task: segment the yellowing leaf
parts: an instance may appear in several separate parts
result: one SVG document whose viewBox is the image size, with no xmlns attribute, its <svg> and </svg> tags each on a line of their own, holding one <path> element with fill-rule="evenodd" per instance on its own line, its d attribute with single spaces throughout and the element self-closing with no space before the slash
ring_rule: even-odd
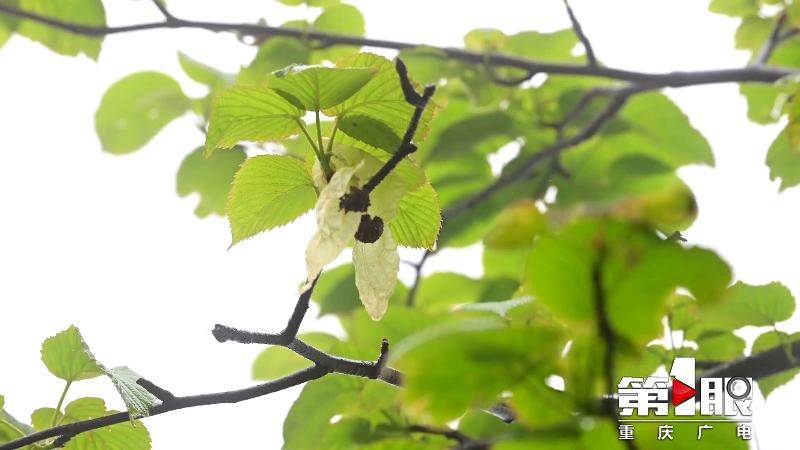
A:
<svg viewBox="0 0 800 450">
<path fill-rule="evenodd" d="M 529 243 L 538 234 L 544 230 L 546 226 L 545 219 L 532 200 L 523 200 L 510 206 L 503 211 L 497 223 L 484 239 L 484 244 L 491 248 L 512 250 Z"/>
<path fill-rule="evenodd" d="M 389 227 L 384 227 L 383 233 L 377 241 L 370 244 L 356 241 L 353 253 L 353 262 L 355 266 L 356 284 L 359 292 L 359 296 L 368 313 L 373 320 L 380 320 L 387 310 L 389 299 L 394 292 L 397 282 L 397 275 L 400 261 L 396 246 Z"/>
<path fill-rule="evenodd" d="M 206 156 L 210 155 L 215 148 L 230 148 L 242 141 L 263 142 L 283 139 L 302 132 L 300 119 L 305 112 L 291 104 L 275 91 L 268 88 L 235 86 L 220 93 L 214 102 L 208 128 L 206 143 Z"/>
<path fill-rule="evenodd" d="M 428 180 L 422 186 L 415 190 L 408 192 L 402 197 L 397 214 L 397 218 L 389 224 L 394 238 L 398 245 L 414 248 L 423 248 L 434 251 L 441 226 L 442 220 L 438 197 Z"/>
<path fill-rule="evenodd" d="M 236 175 L 230 195 L 228 206 L 228 214 L 232 235 L 232 245 L 262 232 L 290 223 L 313 207 L 316 200 L 316 193 L 313 184 L 301 161 L 291 157 L 279 155 L 260 155 L 246 160 Z"/>
<path fill-rule="evenodd" d="M 312 237 L 306 250 L 307 282 L 301 290 L 306 291 L 324 266 L 333 261 L 346 247 L 358 229 L 362 214 L 354 212 L 346 212 L 340 208 L 340 198 L 348 191 L 355 173 L 361 166 L 356 167 L 345 167 L 337 170 L 331 178 L 330 182 L 322 191 L 316 205 L 317 231 Z"/>
</svg>

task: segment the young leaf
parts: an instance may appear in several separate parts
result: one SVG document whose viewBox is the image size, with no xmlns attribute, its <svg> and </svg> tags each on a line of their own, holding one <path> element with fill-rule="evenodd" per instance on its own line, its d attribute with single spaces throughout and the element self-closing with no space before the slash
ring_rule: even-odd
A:
<svg viewBox="0 0 800 450">
<path fill-rule="evenodd" d="M 343 102 L 364 86 L 377 72 L 377 68 L 334 68 L 319 66 L 292 65 L 268 75 L 265 80 L 265 86 L 273 89 L 296 107 L 310 111 L 317 111 L 330 108 Z"/>
<path fill-rule="evenodd" d="M 47 338 L 43 343 L 41 351 L 42 360 L 50 372 L 57 377 L 68 382 L 72 382 L 94 378 L 103 374 L 102 367 L 98 364 L 81 335 L 77 327 L 71 324 L 68 329 L 58 333 L 54 336 Z"/>
<path fill-rule="evenodd" d="M 415 248 L 423 248 L 434 251 L 442 222 L 438 199 L 437 195 L 430 183 L 428 181 L 416 190 L 408 192 L 401 198 L 396 219 L 388 224 L 398 245 Z"/>
<path fill-rule="evenodd" d="M 238 148 L 230 151 L 213 153 L 209 158 L 204 158 L 204 147 L 198 147 L 183 160 L 177 174 L 176 189 L 179 197 L 185 197 L 194 192 L 199 194 L 200 200 L 194 212 L 197 217 L 204 218 L 213 213 L 221 216 L 225 215 L 228 199 L 235 175 L 246 158 L 245 150 Z"/>
<path fill-rule="evenodd" d="M 36 431 L 40 431 L 51 427 L 55 423 L 57 426 L 63 419 L 63 414 L 55 409 L 48 407 L 40 408 L 34 411 L 31 416 L 31 423 Z"/>
<path fill-rule="evenodd" d="M 794 333 L 791 335 L 780 331 L 772 330 L 764 333 L 757 337 L 753 344 L 752 354 L 761 353 L 782 345 L 785 343 L 790 345 L 795 342 L 800 341 L 800 333 Z M 781 386 L 785 385 L 794 379 L 800 372 L 800 368 L 796 368 L 757 380 L 758 385 L 766 399 L 774 390 Z"/>
<path fill-rule="evenodd" d="M 307 282 L 302 290 L 306 290 L 325 265 L 331 262 L 345 249 L 357 230 L 361 220 L 361 214 L 340 209 L 340 199 L 348 191 L 355 173 L 359 167 L 344 167 L 336 171 L 327 186 L 323 189 L 317 202 L 315 209 L 318 229 L 311 239 L 306 250 Z"/>
<path fill-rule="evenodd" d="M 154 406 L 158 403 L 158 399 L 148 391 L 137 383 L 141 376 L 132 370 L 125 366 L 121 366 L 109 369 L 104 368 L 104 373 L 110 378 L 118 392 L 122 398 L 131 417 L 131 424 L 137 418 L 149 416 L 150 408 Z"/>
<path fill-rule="evenodd" d="M 283 139 L 301 132 L 302 128 L 301 121 L 304 111 L 294 106 L 273 90 L 259 87 L 236 86 L 221 92 L 214 102 L 208 128 L 205 148 L 207 157 L 217 148 L 230 148 L 242 141 L 263 142 Z"/>
<path fill-rule="evenodd" d="M 232 235 L 232 245 L 257 234 L 292 222 L 313 207 L 317 198 L 312 179 L 306 171 L 303 162 L 291 157 L 278 155 L 260 155 L 246 160 L 235 176 L 228 206 L 228 214 Z"/>
<path fill-rule="evenodd" d="M 66 447 L 67 450 L 87 450 L 100 448 L 104 449 L 127 450 L 151 450 L 151 440 L 149 432 L 144 424 L 137 419 L 131 422 L 125 422 L 102 428 L 81 433 L 70 440 Z M 68 424 L 106 416 L 118 412 L 113 410 L 106 410 L 104 401 L 100 398 L 84 397 L 70 402 L 65 408 L 65 413 L 62 424 Z"/>
<path fill-rule="evenodd" d="M 138 150 L 148 143 L 163 127 L 186 112 L 190 107 L 190 101 L 183 92 L 178 82 L 168 75 L 159 72 L 148 71 L 134 73 L 119 80 L 108 88 L 102 97 L 100 105 L 95 115 L 95 128 L 104 150 L 114 154 L 125 154 Z"/>
<path fill-rule="evenodd" d="M 21 20 L 16 31 L 21 35 L 43 44 L 56 53 L 67 56 L 78 56 L 81 52 L 91 59 L 97 61 L 103 40 L 103 36 L 95 37 L 82 35 L 59 29 L 47 24 L 31 20 Z M 57 2 L 38 0 L 18 0 L 18 8 L 24 11 L 67 23 L 102 27 L 106 26 L 106 13 L 101 0 L 62 0 Z"/>
<path fill-rule="evenodd" d="M 355 94 L 342 103 L 334 107 L 323 111 L 328 117 L 338 116 L 341 121 L 347 116 L 353 114 L 370 117 L 377 120 L 369 122 L 364 122 L 364 126 L 349 130 L 351 137 L 361 141 L 363 136 L 375 135 L 389 128 L 397 137 L 403 137 L 415 108 L 406 101 L 394 63 L 384 57 L 370 53 L 363 52 L 340 61 L 335 67 L 342 68 L 352 67 L 357 68 L 371 67 L 378 69 L 378 73 L 372 77 L 370 81 Z M 433 117 L 436 107 L 431 101 L 422 115 L 422 119 L 414 136 L 414 142 L 422 142 L 428 134 L 429 124 Z M 384 148 L 383 150 L 393 153 L 397 148 Z M 370 125 L 380 124 L 379 128 L 371 128 Z"/>
<path fill-rule="evenodd" d="M 367 243 L 356 241 L 353 252 L 353 261 L 355 268 L 355 281 L 359 292 L 359 296 L 368 313 L 373 320 L 380 320 L 386 312 L 390 298 L 394 292 L 397 282 L 397 277 L 400 261 L 397 250 L 397 246 L 392 237 L 391 228 L 385 227 L 380 238 L 375 243 Z"/>
<path fill-rule="evenodd" d="M 310 64 L 311 52 L 308 44 L 298 39 L 280 36 L 270 38 L 263 43 L 250 65 L 242 68 L 236 79 L 236 85 L 255 86 L 260 86 L 267 75 L 272 72 L 293 64 Z"/>
</svg>

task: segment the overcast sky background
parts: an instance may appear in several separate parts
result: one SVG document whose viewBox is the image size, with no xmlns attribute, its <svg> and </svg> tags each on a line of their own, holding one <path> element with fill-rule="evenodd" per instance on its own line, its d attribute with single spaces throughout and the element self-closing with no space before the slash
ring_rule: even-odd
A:
<svg viewBox="0 0 800 450">
<path fill-rule="evenodd" d="M 261 235 L 227 250 L 231 238 L 225 218 L 198 219 L 192 214 L 197 198 L 179 199 L 175 192 L 175 177 L 180 161 L 204 140 L 188 117 L 173 122 L 140 152 L 120 157 L 103 153 L 93 127 L 93 116 L 105 89 L 117 79 L 138 70 L 159 70 L 178 78 L 188 95 L 202 95 L 205 89 L 189 80 L 178 67 L 177 51 L 232 73 L 249 62 L 257 49 L 242 45 L 232 35 L 196 30 L 159 30 L 107 37 L 98 63 L 55 55 L 44 47 L 17 36 L 0 50 L 0 266 L 0 340 L 3 354 L 0 387 L 9 411 L 24 422 L 37 407 L 54 407 L 64 385 L 40 363 L 41 341 L 75 323 L 100 361 L 109 366 L 126 365 L 180 396 L 251 386 L 250 369 L 259 347 L 216 343 L 209 331 L 216 322 L 265 332 L 281 330 L 293 309 L 297 287 L 304 274 L 303 251 L 315 228 L 312 214 L 285 228 Z M 800 187 L 778 195 L 778 182 L 770 182 L 764 161 L 767 149 L 780 127 L 750 124 L 736 84 L 667 90 L 712 144 L 718 168 L 689 167 L 680 172 L 698 195 L 700 218 L 685 235 L 691 242 L 717 250 L 733 267 L 737 278 L 754 285 L 779 280 L 799 296 Z M 630 70 L 659 71 L 727 68 L 745 65 L 748 54 L 733 50 L 733 35 L 739 21 L 708 13 L 706 1 L 573 0 L 573 7 L 604 64 Z M 570 26 L 561 0 L 475 2 L 465 9 L 462 1 L 372 1 L 351 1 L 365 13 L 368 37 L 458 47 L 464 34 L 475 27 L 497 27 L 509 33 L 525 30 L 551 31 Z M 156 450 L 187 448 L 280 448 L 282 420 L 300 387 L 243 403 L 190 409 L 146 419 Z M 305 9 L 284 7 L 270 0 L 169 0 L 170 10 L 180 18 L 251 23 L 263 17 L 272 25 L 304 16 Z M 754 407 L 761 450 L 796 448 L 796 399 L 800 398 L 800 380 L 774 391 L 766 405 L 757 397 Z M 121 25 L 161 19 L 157 10 L 148 1 L 106 1 L 109 25 Z M 426 271 L 451 270 L 481 276 L 480 245 L 457 251 L 445 251 L 431 261 Z M 98 395 L 116 410 L 125 408 L 107 379 L 99 378 L 74 384 L 66 399 Z M 340 330 L 332 319 L 316 321 L 313 308 L 301 329 Z M 800 330 L 800 314 L 780 328 L 789 332 Z M 408 281 L 411 269 L 401 265 L 401 277 Z M 746 332 L 749 344 L 759 332 Z M 392 58 L 394 52 L 370 49 Z"/>
</svg>

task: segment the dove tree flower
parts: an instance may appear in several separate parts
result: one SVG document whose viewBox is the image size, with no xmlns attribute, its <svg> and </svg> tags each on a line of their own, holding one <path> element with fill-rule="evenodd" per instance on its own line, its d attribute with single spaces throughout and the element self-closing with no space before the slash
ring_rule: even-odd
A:
<svg viewBox="0 0 800 450">
<path fill-rule="evenodd" d="M 221 92 L 214 102 L 209 123 L 205 152 L 210 155 L 218 148 L 230 148 L 243 141 L 257 142 L 278 141 L 297 135 L 304 136 L 309 143 L 303 159 L 287 155 L 267 154 L 246 159 L 235 176 L 227 208 L 233 238 L 231 246 L 262 232 L 289 224 L 313 207 L 318 227 L 305 249 L 307 278 L 302 290 L 308 290 L 323 268 L 337 258 L 353 240 L 353 263 L 355 267 L 355 282 L 361 300 L 370 317 L 378 321 L 386 312 L 389 300 L 396 288 L 399 265 L 398 246 L 434 249 L 441 224 L 441 213 L 437 195 L 422 169 L 399 148 L 425 139 L 437 105 L 422 103 L 415 106 L 416 86 L 408 77 L 404 65 L 370 53 L 360 53 L 341 61 L 334 67 L 293 65 L 267 75 L 262 86 L 235 86 Z M 345 198 L 360 194 L 359 208 L 344 207 Z M 307 126 L 303 118 L 308 111 L 315 114 L 316 130 Z M 334 118 L 333 125 L 323 130 L 320 114 Z M 374 186 L 365 187 L 382 170 Z"/>
</svg>

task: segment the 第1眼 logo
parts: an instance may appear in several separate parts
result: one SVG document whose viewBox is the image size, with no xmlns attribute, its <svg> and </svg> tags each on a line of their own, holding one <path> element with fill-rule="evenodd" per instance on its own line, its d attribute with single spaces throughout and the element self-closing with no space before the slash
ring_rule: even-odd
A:
<svg viewBox="0 0 800 450">
<path fill-rule="evenodd" d="M 669 412 L 669 383 L 672 387 L 672 402 L 675 416 L 697 416 L 697 411 L 695 404 L 698 399 L 700 404 L 698 422 L 715 418 L 732 420 L 738 422 L 749 422 L 752 416 L 753 386 L 753 378 L 740 376 L 720 378 L 706 377 L 700 378 L 700 386 L 695 386 L 695 358 L 679 357 L 674 359 L 669 377 L 650 376 L 645 378 L 624 376 L 618 386 L 618 403 L 621 419 L 633 416 L 648 416 L 652 413 L 656 416 L 666 416 Z"/>
</svg>

